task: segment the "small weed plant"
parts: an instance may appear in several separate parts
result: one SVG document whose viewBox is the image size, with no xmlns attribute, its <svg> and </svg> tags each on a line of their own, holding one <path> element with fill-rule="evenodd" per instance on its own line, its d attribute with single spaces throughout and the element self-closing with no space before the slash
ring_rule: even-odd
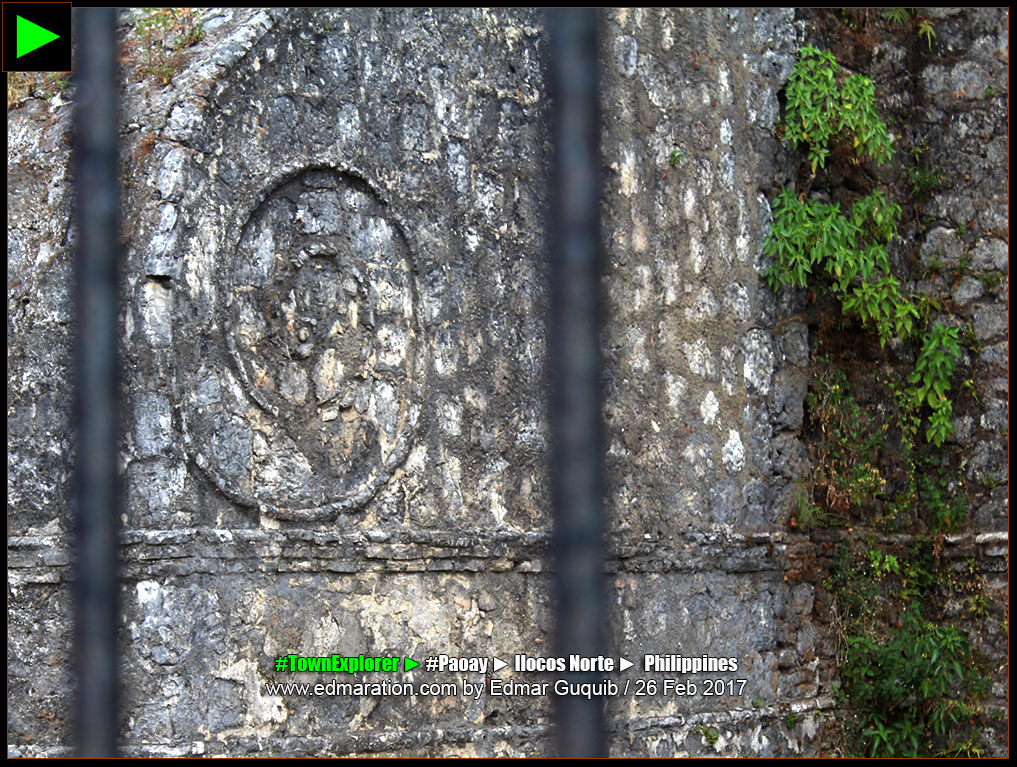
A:
<svg viewBox="0 0 1017 767">
<path fill-rule="evenodd" d="M 142 76 L 151 78 L 163 85 L 168 85 L 180 69 L 179 52 L 200 42 L 204 36 L 204 29 L 196 9 L 174 8 L 144 8 L 133 15 L 136 40 L 130 41 L 131 47 L 138 49 L 132 58 L 140 61 L 139 72 Z"/>
<path fill-rule="evenodd" d="M 931 546 L 923 541 L 898 554 L 886 552 L 869 542 L 844 543 L 837 555 L 826 587 L 836 594 L 846 635 L 840 670 L 840 697 L 852 704 L 853 710 L 847 721 L 850 750 L 871 757 L 972 756 L 980 753 L 980 737 L 974 724 L 979 700 L 987 694 L 986 671 L 977 661 L 964 635 L 954 626 L 938 624 L 927 617 L 928 608 L 947 591 L 961 587 L 951 575 L 940 570 Z M 963 601 L 974 616 L 985 600 L 975 592 Z"/>
<path fill-rule="evenodd" d="M 787 105 L 783 136 L 797 148 L 801 144 L 808 145 L 808 155 L 813 173 L 824 166 L 833 140 L 849 141 L 858 151 L 881 164 L 888 162 L 893 155 L 892 142 L 887 129 L 876 110 L 874 88 L 870 78 L 855 74 L 839 85 L 837 79 L 839 67 L 833 54 L 805 45 L 787 86 Z"/>
<path fill-rule="evenodd" d="M 930 410 L 929 426 L 926 432 L 926 439 L 938 447 L 952 432 L 952 404 L 949 398 L 950 380 L 961 352 L 958 328 L 935 325 L 927 333 L 913 371 L 908 378 L 913 409 L 917 410 L 927 403 Z"/>
<path fill-rule="evenodd" d="M 806 398 L 806 402 L 812 425 L 819 434 L 817 449 L 817 467 L 814 474 L 814 483 L 825 500 L 825 506 L 835 513 L 841 513 L 860 508 L 881 494 L 886 483 L 877 466 L 884 435 L 850 393 L 845 374 L 824 358 L 814 360 L 814 379 Z"/>
<path fill-rule="evenodd" d="M 720 733 L 716 730 L 706 726 L 702 726 L 700 731 L 702 736 L 705 740 L 709 748 L 713 749 L 716 745 L 719 739 Z"/>
</svg>

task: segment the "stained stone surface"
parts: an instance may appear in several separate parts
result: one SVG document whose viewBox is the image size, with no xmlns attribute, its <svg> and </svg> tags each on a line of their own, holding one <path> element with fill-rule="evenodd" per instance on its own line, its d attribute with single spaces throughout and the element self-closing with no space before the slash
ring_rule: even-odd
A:
<svg viewBox="0 0 1017 767">
<path fill-rule="evenodd" d="M 275 672 L 277 655 L 549 655 L 555 615 L 549 580 L 545 319 L 546 38 L 541 13 L 518 10 L 227 10 L 203 11 L 203 41 L 180 54 L 181 69 L 165 87 L 125 73 L 122 93 L 123 231 L 122 308 L 124 517 L 121 538 L 121 742 L 125 755 L 540 755 L 552 749 L 552 708 L 546 696 L 357 697 L 278 694 L 268 683 L 327 681 L 328 674 Z M 606 11 L 602 37 L 603 277 L 610 651 L 635 661 L 652 652 L 736 657 L 737 695 L 618 695 L 608 700 L 608 745 L 612 756 L 821 755 L 837 752 L 833 717 L 837 638 L 821 573 L 838 541 L 836 531 L 811 539 L 789 529 L 793 483 L 810 468 L 800 437 L 810 351 L 802 293 L 770 291 L 764 278 L 771 192 L 789 180 L 798 158 L 775 137 L 783 88 L 807 29 L 790 9 Z M 69 142 L 72 106 L 58 98 L 29 100 L 8 112 L 8 754 L 66 755 L 72 740 L 72 340 Z M 967 473 L 999 483 L 964 534 L 943 542 L 943 561 L 958 569 L 972 563 L 991 589 L 1006 594 L 1007 190 L 994 175 L 982 186 L 937 197 L 949 222 L 926 233 L 923 257 L 968 258 L 979 279 L 955 287 L 982 347 L 985 408 L 958 414 L 958 431 L 973 439 Z M 921 70 L 927 110 L 995 167 L 1006 163 L 1006 142 L 979 143 L 980 126 L 1005 132 L 1006 13 L 969 12 L 940 19 L 937 33 L 955 52 Z M 483 674 L 439 675 L 420 667 L 397 681 L 485 683 Z M 977 217 L 979 229 L 957 254 L 952 229 Z M 991 658 L 1006 658 L 1005 635 L 978 639 Z M 1000 101 L 985 109 L 969 93 L 989 83 Z M 542 676 L 505 670 L 499 678 L 538 682 Z M 993 695 L 1005 705 L 1005 675 L 996 674 Z"/>
</svg>

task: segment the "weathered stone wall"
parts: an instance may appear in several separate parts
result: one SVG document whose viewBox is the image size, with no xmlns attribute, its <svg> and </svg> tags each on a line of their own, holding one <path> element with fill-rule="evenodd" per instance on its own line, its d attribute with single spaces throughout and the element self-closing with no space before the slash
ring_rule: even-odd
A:
<svg viewBox="0 0 1017 767">
<path fill-rule="evenodd" d="M 123 536 L 123 748 L 127 754 L 537 754 L 549 748 L 550 704 L 545 698 L 310 698 L 267 695 L 278 654 L 543 655 L 554 623 L 548 583 L 544 317 L 545 38 L 540 14 L 520 11 L 228 11 L 207 13 L 204 38 L 168 87 L 133 81 L 124 88 L 123 465 L 127 492 Z M 810 347 L 801 294 L 774 296 L 761 277 L 770 212 L 766 192 L 788 181 L 795 159 L 775 136 L 780 97 L 805 28 L 790 11 L 634 10 L 607 13 L 603 42 L 604 274 L 611 651 L 635 660 L 647 652 L 737 657 L 744 690 L 727 697 L 620 696 L 609 703 L 612 755 L 818 753 L 830 747 L 834 648 L 818 580 L 801 572 L 815 557 L 815 543 L 788 530 L 792 482 L 808 468 L 800 440 Z M 9 754 L 64 754 L 71 729 L 70 338 L 69 105 L 32 100 L 9 114 L 8 442 Z M 1006 530 L 1006 327 L 1006 187 L 993 175 L 976 192 L 997 207 L 972 244 L 979 268 L 1001 270 L 1002 288 L 976 297 L 972 315 L 1003 384 L 973 423 L 1001 483 L 975 525 L 980 532 Z M 958 542 L 957 554 L 999 559 L 1006 537 Z M 1006 59 L 1006 39 L 974 46 L 962 63 Z M 924 74 L 934 95 L 966 71 L 957 66 Z M 1005 110 L 1006 70 L 990 73 Z M 974 114 L 951 103 L 958 129 Z M 993 112 L 985 122 L 1005 137 L 1005 123 Z M 442 680 L 418 668 L 416 681 Z"/>
</svg>

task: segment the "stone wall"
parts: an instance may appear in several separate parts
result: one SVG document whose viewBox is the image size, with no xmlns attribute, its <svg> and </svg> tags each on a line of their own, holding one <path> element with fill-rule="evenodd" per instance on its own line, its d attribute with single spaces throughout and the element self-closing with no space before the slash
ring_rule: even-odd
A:
<svg viewBox="0 0 1017 767">
<path fill-rule="evenodd" d="M 124 247 L 122 328 L 125 507 L 122 538 L 122 746 L 127 755 L 242 754 L 530 755 L 550 748 L 551 708 L 547 697 L 325 698 L 271 695 L 264 684 L 318 676 L 277 674 L 271 662 L 286 653 L 499 656 L 547 654 L 555 616 L 549 593 L 543 181 L 547 157 L 542 17 L 527 11 L 236 11 L 208 11 L 204 36 L 167 87 L 127 77 L 123 91 Z M 815 564 L 818 543 L 788 528 L 792 482 L 809 468 L 800 436 L 810 351 L 802 294 L 774 295 L 763 280 L 770 191 L 789 180 L 796 158 L 775 136 L 782 90 L 807 27 L 791 11 L 632 10 L 607 13 L 602 44 L 605 419 L 607 435 L 610 650 L 634 661 L 651 652 L 735 657 L 744 687 L 725 697 L 621 694 L 608 702 L 611 755 L 816 754 L 836 748 L 831 717 L 835 649 Z M 9 754 L 66 754 L 72 726 L 71 571 L 70 273 L 73 239 L 67 166 L 71 108 L 59 98 L 28 101 L 9 113 L 8 442 Z M 921 75 L 932 119 L 972 141 L 971 162 L 1003 167 L 950 192 L 941 215 L 967 225 L 971 193 L 987 200 L 969 237 L 976 269 L 1000 271 L 1003 283 L 988 295 L 968 282 L 956 287 L 985 345 L 980 364 L 994 371 L 982 413 L 963 413 L 977 441 L 971 472 L 997 472 L 999 483 L 973 525 L 982 534 L 1006 531 L 1007 327 L 1006 40 L 987 33 Z M 948 557 L 998 564 L 1006 551 L 1006 534 L 948 542 Z M 983 115 L 954 93 L 985 74 L 999 98 Z M 403 676 L 419 682 L 448 679 L 420 669 Z M 970 36 L 968 15 L 944 20 Z"/>
</svg>

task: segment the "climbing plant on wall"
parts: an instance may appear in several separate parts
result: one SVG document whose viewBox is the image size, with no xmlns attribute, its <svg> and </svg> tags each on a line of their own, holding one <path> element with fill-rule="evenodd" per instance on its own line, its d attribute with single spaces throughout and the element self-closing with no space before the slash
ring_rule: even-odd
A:
<svg viewBox="0 0 1017 767">
<path fill-rule="evenodd" d="M 804 46 L 787 86 L 782 138 L 806 154 L 798 187 L 785 187 L 773 201 L 773 226 L 764 251 L 774 260 L 766 276 L 775 292 L 785 287 L 808 288 L 811 296 L 833 298 L 843 316 L 859 324 L 885 348 L 889 342 L 913 351 L 914 366 L 902 377 L 884 383 L 896 420 L 895 465 L 886 465 L 888 419 L 871 416 L 850 391 L 848 379 L 825 354 L 814 355 L 815 374 L 806 402 L 813 431 L 813 474 L 796 486 L 793 526 L 844 522 L 861 510 L 882 508 L 884 524 L 921 509 L 925 528 L 935 536 L 957 530 L 966 512 L 965 496 L 944 479 L 930 480 L 938 452 L 952 432 L 951 378 L 962 353 L 959 328 L 931 320 L 933 307 L 926 296 L 913 292 L 891 266 L 890 250 L 897 238 L 902 211 L 891 190 L 880 188 L 868 176 L 850 189 L 812 191 L 817 178 L 835 157 L 852 172 L 867 162 L 885 166 L 894 156 L 894 141 L 878 109 L 873 81 L 861 74 L 843 75 L 833 53 Z M 870 756 L 953 754 L 974 754 L 978 737 L 970 723 L 984 677 L 964 636 L 955 627 L 941 624 L 929 608 L 939 595 L 957 588 L 956 583 L 938 572 L 928 547 L 894 551 L 872 539 L 845 544 L 826 583 L 837 599 L 844 642 L 840 660 L 841 694 L 855 713 L 848 723 L 848 747 Z M 904 477 L 890 498 L 886 476 Z"/>
<path fill-rule="evenodd" d="M 896 235 L 901 209 L 878 189 L 855 199 L 849 211 L 843 213 L 840 204 L 808 199 L 806 193 L 784 188 L 773 205 L 774 223 L 764 251 L 776 261 L 766 275 L 772 287 L 809 285 L 817 272 L 826 275 L 826 286 L 840 301 L 844 314 L 858 319 L 876 334 L 882 346 L 895 337 L 920 345 L 919 367 L 910 379 L 908 406 L 918 411 L 928 405 L 929 412 L 926 439 L 939 447 L 951 432 L 950 378 L 960 354 L 959 329 L 922 325 L 920 307 L 922 298 L 906 291 L 890 269 L 887 248 Z M 849 144 L 860 159 L 866 157 L 881 165 L 891 161 L 893 150 L 889 131 L 876 109 L 874 88 L 870 79 L 857 73 L 838 84 L 838 64 L 831 53 L 805 46 L 788 84 L 784 137 L 796 147 L 806 145 L 812 175 L 827 162 L 833 143 Z"/>
</svg>

